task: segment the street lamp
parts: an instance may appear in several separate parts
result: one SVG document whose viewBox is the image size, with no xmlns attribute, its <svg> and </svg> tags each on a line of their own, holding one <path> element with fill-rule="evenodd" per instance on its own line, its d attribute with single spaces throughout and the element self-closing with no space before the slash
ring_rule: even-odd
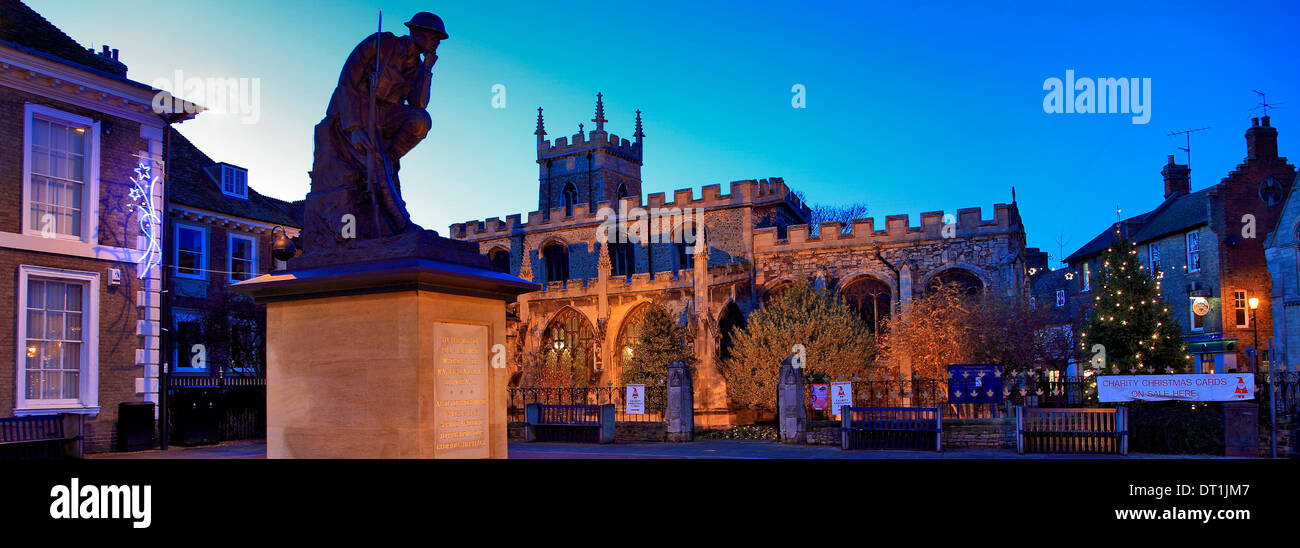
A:
<svg viewBox="0 0 1300 548">
<path fill-rule="evenodd" d="M 1248 304 L 1251 311 L 1251 322 L 1254 334 L 1254 353 L 1252 357 L 1252 373 L 1258 372 L 1258 358 L 1259 354 L 1258 341 L 1258 328 L 1256 318 L 1256 311 L 1259 305 L 1259 298 L 1255 297 L 1248 298 Z"/>
</svg>

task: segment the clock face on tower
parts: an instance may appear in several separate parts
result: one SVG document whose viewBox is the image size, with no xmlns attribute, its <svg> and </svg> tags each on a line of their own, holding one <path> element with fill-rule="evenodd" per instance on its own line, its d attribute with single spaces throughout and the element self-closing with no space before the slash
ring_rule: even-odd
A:
<svg viewBox="0 0 1300 548">
<path fill-rule="evenodd" d="M 1270 207 L 1276 205 L 1282 201 L 1283 195 L 1283 191 L 1281 187 L 1271 175 L 1264 180 L 1260 184 L 1259 196 Z"/>
</svg>

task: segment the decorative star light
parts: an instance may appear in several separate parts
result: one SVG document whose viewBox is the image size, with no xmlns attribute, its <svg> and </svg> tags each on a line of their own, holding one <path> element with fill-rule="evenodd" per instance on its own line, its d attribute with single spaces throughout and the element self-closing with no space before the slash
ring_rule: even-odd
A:
<svg viewBox="0 0 1300 548">
<path fill-rule="evenodd" d="M 154 173 L 153 160 L 141 157 L 135 170 L 136 176 L 131 179 L 133 186 L 128 195 L 132 202 L 129 207 L 139 214 L 138 222 L 142 233 L 147 239 L 148 244 L 138 263 L 137 270 L 139 280 L 145 278 L 151 269 L 161 263 L 161 251 L 159 247 L 161 219 L 154 202 L 154 188 L 160 178 Z"/>
</svg>

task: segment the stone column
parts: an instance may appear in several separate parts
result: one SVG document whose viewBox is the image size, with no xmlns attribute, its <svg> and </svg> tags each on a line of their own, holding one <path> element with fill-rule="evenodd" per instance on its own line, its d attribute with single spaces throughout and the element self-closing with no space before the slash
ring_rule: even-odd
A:
<svg viewBox="0 0 1300 548">
<path fill-rule="evenodd" d="M 805 397 L 804 378 L 802 369 L 793 367 L 793 357 L 783 361 L 779 371 L 778 396 L 780 439 L 781 443 L 796 444 L 806 444 L 807 420 L 807 412 L 805 406 Z"/>
<path fill-rule="evenodd" d="M 687 364 L 681 361 L 675 361 L 668 366 L 668 371 L 665 419 L 667 423 L 667 434 L 666 441 L 671 442 L 689 442 L 693 440 L 694 421 L 693 414 L 694 405 L 693 390 L 690 368 Z"/>
</svg>

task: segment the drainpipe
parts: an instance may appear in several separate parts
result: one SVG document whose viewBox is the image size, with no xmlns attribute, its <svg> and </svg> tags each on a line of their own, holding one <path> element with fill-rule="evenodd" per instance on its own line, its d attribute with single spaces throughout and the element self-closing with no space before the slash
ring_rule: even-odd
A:
<svg viewBox="0 0 1300 548">
<path fill-rule="evenodd" d="M 169 351 L 171 340 L 171 329 L 173 325 L 170 304 L 170 280 L 168 264 L 170 255 L 170 245 L 175 245 L 174 239 L 169 236 L 172 228 L 169 212 L 170 180 L 170 161 L 172 127 L 170 123 L 165 127 L 164 144 L 164 165 L 162 197 L 162 233 L 160 237 L 162 257 L 160 261 L 161 290 L 160 295 L 159 366 L 159 439 L 160 449 L 166 451 L 169 446 L 170 437 L 168 404 L 169 374 Z"/>
</svg>

